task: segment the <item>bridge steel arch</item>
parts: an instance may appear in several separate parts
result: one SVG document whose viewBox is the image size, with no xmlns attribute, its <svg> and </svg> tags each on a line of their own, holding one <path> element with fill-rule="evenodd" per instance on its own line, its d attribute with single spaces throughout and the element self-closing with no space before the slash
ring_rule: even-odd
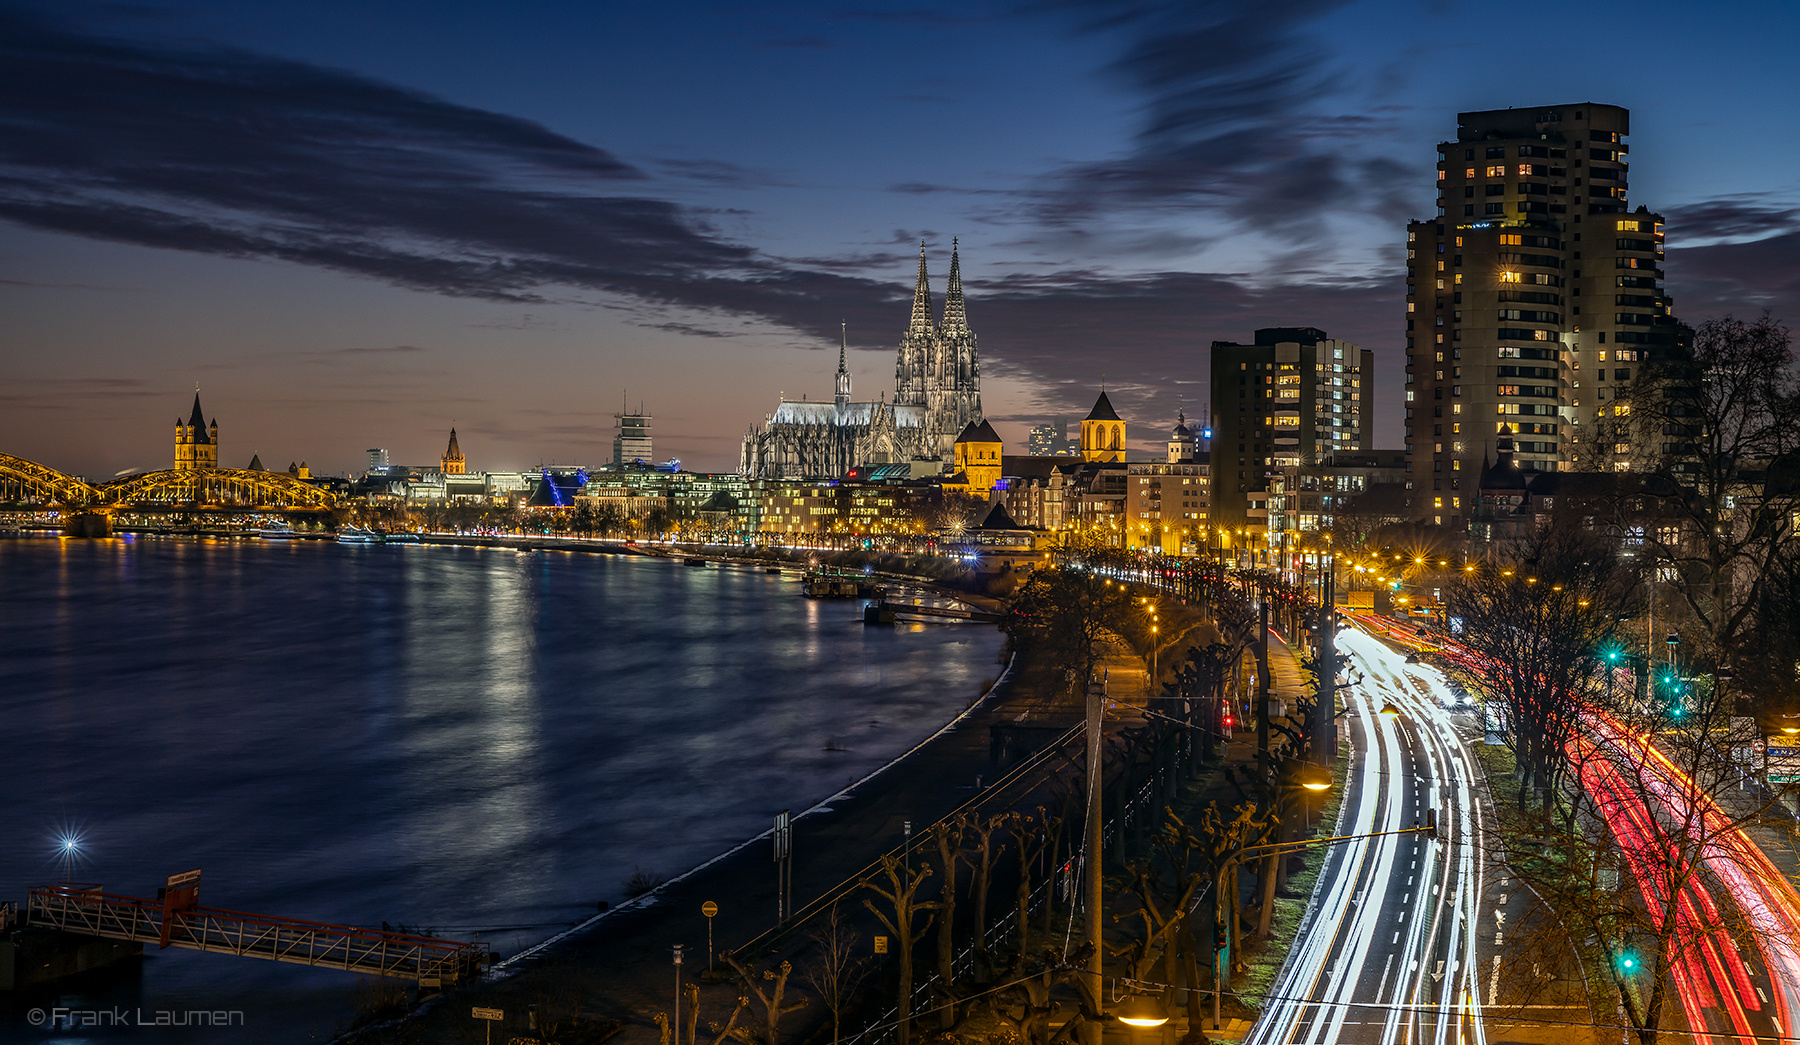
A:
<svg viewBox="0 0 1800 1045">
<path fill-rule="evenodd" d="M 95 504 L 102 500 L 100 490 L 84 481 L 38 463 L 0 453 L 0 503 L 20 504 L 27 503 L 83 507 Z"/>
<path fill-rule="evenodd" d="M 99 502 L 115 508 L 150 510 L 172 508 L 218 508 L 327 510 L 336 506 L 336 495 L 284 473 L 233 469 L 186 469 L 144 473 L 106 483 L 97 490 Z"/>
</svg>

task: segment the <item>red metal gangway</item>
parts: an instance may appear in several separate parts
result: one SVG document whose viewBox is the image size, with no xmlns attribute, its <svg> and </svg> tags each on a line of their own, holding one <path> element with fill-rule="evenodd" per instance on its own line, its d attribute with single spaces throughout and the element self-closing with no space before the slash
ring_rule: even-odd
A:
<svg viewBox="0 0 1800 1045">
<path fill-rule="evenodd" d="M 30 890 L 28 903 L 31 924 L 87 936 L 229 954 L 413 980 L 429 986 L 444 986 L 479 975 L 490 962 L 490 949 L 486 943 L 463 943 L 430 936 L 244 913 L 195 905 L 173 910 L 166 901 L 107 894 L 97 886 L 65 884 Z"/>
</svg>

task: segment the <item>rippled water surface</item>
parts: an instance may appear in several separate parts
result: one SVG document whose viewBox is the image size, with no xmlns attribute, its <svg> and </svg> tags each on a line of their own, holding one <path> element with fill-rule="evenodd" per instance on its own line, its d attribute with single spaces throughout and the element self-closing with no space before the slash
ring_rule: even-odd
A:
<svg viewBox="0 0 1800 1045">
<path fill-rule="evenodd" d="M 127 895 L 152 896 L 167 874 L 201 866 L 204 905 L 361 925 L 408 924 L 513 950 L 618 899 L 634 868 L 672 876 L 765 829 L 774 811 L 804 808 L 898 755 L 954 715 L 997 670 L 998 634 L 981 625 L 865 629 L 854 602 L 805 600 L 794 577 L 619 556 L 422 546 L 361 547 L 312 542 L 70 541 L 0 539 L 0 721 L 7 755 L 0 790 L 0 901 L 61 877 L 55 839 L 72 830 L 84 839 L 75 877 Z M 327 1038 L 351 1018 L 358 977 L 260 961 L 154 948 L 143 963 L 65 991 L 0 998 L 0 1040 L 43 1040 L 26 1019 L 28 1005 L 244 1010 L 244 1027 L 223 1031 L 58 1032 L 55 1039 L 295 1042 Z"/>
</svg>

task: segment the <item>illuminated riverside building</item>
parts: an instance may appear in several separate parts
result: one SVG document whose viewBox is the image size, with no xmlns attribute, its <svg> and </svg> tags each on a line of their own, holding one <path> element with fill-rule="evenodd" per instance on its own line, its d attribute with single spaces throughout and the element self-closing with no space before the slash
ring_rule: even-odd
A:
<svg viewBox="0 0 1800 1045">
<path fill-rule="evenodd" d="M 1648 354 L 1676 343 L 1670 300 L 1663 291 L 1664 224 L 1661 215 L 1628 207 L 1628 110 L 1617 106 L 1577 102 L 1558 106 L 1459 113 L 1457 140 L 1438 145 L 1437 217 L 1408 225 L 1406 439 L 1410 517 L 1465 529 L 1478 504 L 1480 476 L 1506 443 L 1512 463 L 1524 472 L 1629 470 L 1634 448 L 1606 422 L 1630 409 L 1619 398 Z"/>
<path fill-rule="evenodd" d="M 1212 398 L 1211 484 L 1213 524 L 1229 533 L 1267 534 L 1271 479 L 1280 469 L 1327 464 L 1337 452 L 1369 450 L 1373 417 L 1373 353 L 1329 336 L 1316 327 L 1258 329 L 1250 346 L 1218 340 L 1212 344 L 1211 380 Z"/>
<path fill-rule="evenodd" d="M 1124 519 L 1125 547 L 1173 556 L 1202 554 L 1207 550 L 1210 527 L 1209 461 L 1197 449 L 1197 437 L 1181 414 L 1169 438 L 1164 462 L 1128 462 Z"/>
<path fill-rule="evenodd" d="M 215 418 L 209 427 L 203 415 L 198 391 L 196 391 L 191 416 L 185 424 L 178 416 L 175 427 L 174 471 L 218 469 L 218 426 Z"/>
<path fill-rule="evenodd" d="M 982 422 L 979 388 L 980 368 L 976 337 L 968 323 L 958 254 L 954 244 L 942 321 L 934 322 L 924 248 L 922 244 L 910 323 L 901 337 L 896 360 L 896 386 L 893 400 L 853 402 L 847 360 L 847 333 L 842 336 L 833 399 L 820 401 L 783 399 L 760 427 L 747 432 L 742 445 L 739 470 L 745 477 L 766 479 L 832 479 L 860 467 L 916 463 L 915 474 L 942 474 L 953 464 L 954 440 L 971 425 Z"/>
</svg>

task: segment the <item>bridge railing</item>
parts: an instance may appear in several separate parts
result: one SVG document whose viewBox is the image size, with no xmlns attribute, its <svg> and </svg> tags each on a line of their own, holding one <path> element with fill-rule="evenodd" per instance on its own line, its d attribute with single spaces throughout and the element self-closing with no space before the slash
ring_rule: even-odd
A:
<svg viewBox="0 0 1800 1045">
<path fill-rule="evenodd" d="M 167 945 L 421 981 L 437 980 L 444 985 L 479 975 L 491 957 L 486 943 L 463 943 L 430 936 L 268 916 L 204 907 L 168 912 Z M 72 933 L 144 943 L 162 943 L 165 914 L 163 901 L 103 893 L 96 887 L 58 885 L 29 891 L 30 922 Z"/>
</svg>

